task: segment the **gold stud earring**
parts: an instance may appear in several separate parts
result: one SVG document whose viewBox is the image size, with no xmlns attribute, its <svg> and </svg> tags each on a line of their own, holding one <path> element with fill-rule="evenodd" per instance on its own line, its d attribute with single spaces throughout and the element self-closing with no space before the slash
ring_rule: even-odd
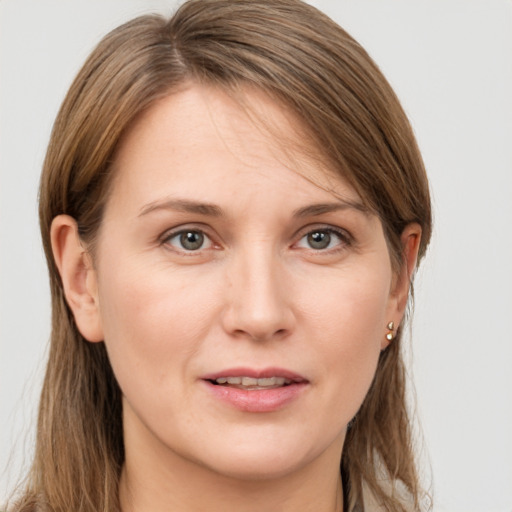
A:
<svg viewBox="0 0 512 512">
<path fill-rule="evenodd" d="M 392 321 L 388 323 L 387 327 L 389 331 L 386 335 L 386 337 L 388 341 L 392 341 L 393 340 L 395 336 L 394 329 L 394 322 Z"/>
</svg>

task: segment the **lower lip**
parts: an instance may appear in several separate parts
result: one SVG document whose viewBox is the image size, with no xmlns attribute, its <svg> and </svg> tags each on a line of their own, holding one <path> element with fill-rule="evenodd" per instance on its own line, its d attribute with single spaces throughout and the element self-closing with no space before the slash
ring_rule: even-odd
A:
<svg viewBox="0 0 512 512">
<path fill-rule="evenodd" d="M 295 383 L 281 387 L 272 389 L 246 390 L 233 387 L 218 385 L 214 384 L 209 381 L 204 381 L 209 391 L 218 399 L 242 411 L 258 413 L 271 412 L 279 410 L 283 408 L 298 398 L 307 386 L 307 382 Z"/>
</svg>

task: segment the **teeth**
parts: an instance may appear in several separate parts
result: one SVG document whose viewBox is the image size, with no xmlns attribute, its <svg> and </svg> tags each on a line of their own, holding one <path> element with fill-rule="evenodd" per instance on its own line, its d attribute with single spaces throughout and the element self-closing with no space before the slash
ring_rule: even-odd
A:
<svg viewBox="0 0 512 512">
<path fill-rule="evenodd" d="M 286 384 L 290 384 L 292 381 L 283 377 L 279 377 L 255 378 L 244 376 L 239 377 L 223 377 L 216 379 L 216 384 L 228 384 L 237 386 L 250 387 L 256 387 L 260 388 L 267 387 L 278 387 L 282 386 Z"/>
</svg>

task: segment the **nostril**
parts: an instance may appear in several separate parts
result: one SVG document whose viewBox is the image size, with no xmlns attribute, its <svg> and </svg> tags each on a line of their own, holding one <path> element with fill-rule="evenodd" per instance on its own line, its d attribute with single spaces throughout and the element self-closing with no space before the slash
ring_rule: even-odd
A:
<svg viewBox="0 0 512 512">
<path fill-rule="evenodd" d="M 245 330 L 241 329 L 234 330 L 232 334 L 236 337 L 241 338 L 247 337 L 259 341 L 264 341 L 272 339 L 281 339 L 287 336 L 290 330 L 284 328 L 273 331 L 272 330 L 266 331 L 258 331 L 255 329 L 249 329 Z"/>
</svg>

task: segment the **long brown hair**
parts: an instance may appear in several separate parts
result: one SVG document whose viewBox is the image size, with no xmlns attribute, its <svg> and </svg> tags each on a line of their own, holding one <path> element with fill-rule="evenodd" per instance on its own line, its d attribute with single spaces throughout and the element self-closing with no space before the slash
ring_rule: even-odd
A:
<svg viewBox="0 0 512 512">
<path fill-rule="evenodd" d="M 111 168 L 119 141 L 138 115 L 162 97 L 192 80 L 234 91 L 248 85 L 264 91 L 298 115 L 322 155 L 354 187 L 364 201 L 381 219 L 395 270 L 402 264 L 400 236 L 407 223 L 418 222 L 423 229 L 419 257 L 423 258 L 431 233 L 431 214 L 428 184 L 421 156 L 408 121 L 391 87 L 363 48 L 327 16 L 299 0 L 192 0 L 183 5 L 171 19 L 150 15 L 137 18 L 112 31 L 97 46 L 74 81 L 56 119 L 42 173 L 40 192 L 40 225 L 49 268 L 52 299 L 52 328 L 50 353 L 40 404 L 35 458 L 24 491 L 14 507 L 14 511 L 107 512 L 118 510 L 118 481 L 124 458 L 120 392 L 102 343 L 87 343 L 76 327 L 66 302 L 50 244 L 51 219 L 63 212 L 76 218 L 82 239 L 93 247 L 112 178 Z M 401 352 L 402 328 L 389 348 L 381 354 L 374 382 L 346 437 L 341 464 L 346 499 L 352 510 L 362 506 L 362 489 L 366 486 L 387 511 L 420 510 L 422 499 L 405 396 L 406 377 Z M 398 486 L 405 489 L 412 503 L 407 507 L 394 494 Z"/>
</svg>

